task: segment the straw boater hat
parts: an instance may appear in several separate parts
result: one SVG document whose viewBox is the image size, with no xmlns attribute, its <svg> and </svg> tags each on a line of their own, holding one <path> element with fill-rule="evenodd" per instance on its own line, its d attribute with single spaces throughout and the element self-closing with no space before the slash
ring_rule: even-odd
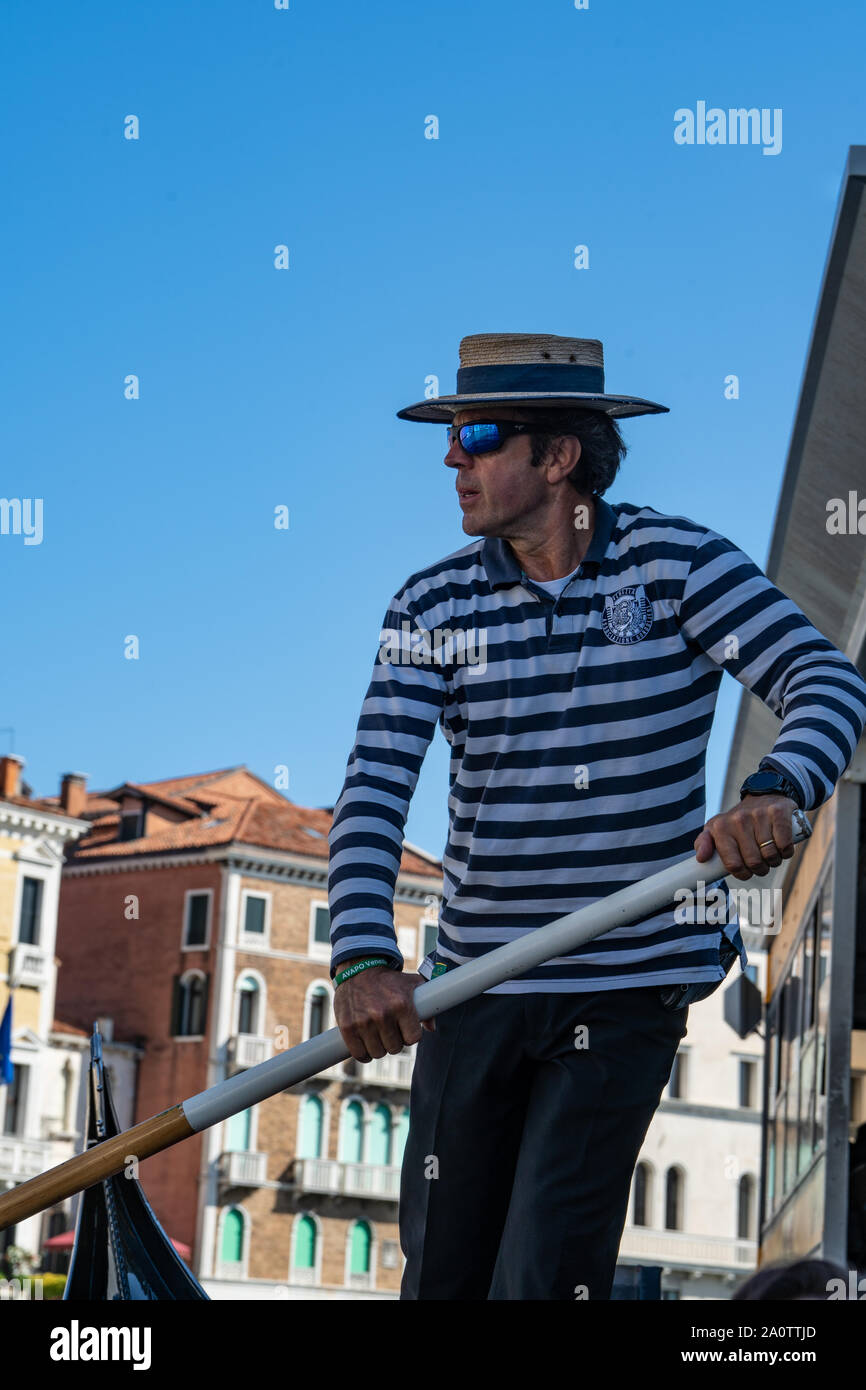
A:
<svg viewBox="0 0 866 1390">
<path fill-rule="evenodd" d="M 497 334 L 475 334 L 460 340 L 457 394 L 426 399 L 397 412 L 399 418 L 449 424 L 456 412 L 470 406 L 507 403 L 548 408 L 592 408 L 617 417 L 666 412 L 668 407 L 633 396 L 612 395 L 605 392 L 602 342 L 543 334 Z"/>
</svg>

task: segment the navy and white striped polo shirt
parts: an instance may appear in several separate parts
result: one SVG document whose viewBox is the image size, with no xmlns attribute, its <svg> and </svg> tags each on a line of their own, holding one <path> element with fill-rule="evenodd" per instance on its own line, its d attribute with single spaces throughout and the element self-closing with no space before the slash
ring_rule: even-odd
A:
<svg viewBox="0 0 866 1390">
<path fill-rule="evenodd" d="M 722 673 L 726 669 L 782 719 L 769 761 L 800 788 L 807 811 L 825 802 L 850 761 L 866 720 L 866 684 L 855 668 L 733 542 L 692 520 L 598 497 L 591 545 L 576 575 L 557 599 L 526 577 L 507 542 L 483 537 L 407 580 L 390 604 L 330 836 L 332 975 L 342 961 L 373 950 L 402 962 L 393 927 L 393 894 L 408 807 L 428 744 L 439 723 L 451 747 L 448 840 L 435 960 L 457 965 L 691 856 L 705 817 L 705 754 Z M 489 992 L 565 992 L 722 980 L 720 948 L 723 930 L 747 964 L 734 909 L 726 926 L 690 925 L 671 907 L 615 931 Z M 420 968 L 429 978 L 433 955 Z"/>
</svg>

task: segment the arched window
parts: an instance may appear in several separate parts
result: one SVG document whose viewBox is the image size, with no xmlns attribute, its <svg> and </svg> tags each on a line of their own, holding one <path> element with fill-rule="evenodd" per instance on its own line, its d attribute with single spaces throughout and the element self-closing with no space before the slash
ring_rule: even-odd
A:
<svg viewBox="0 0 866 1390">
<path fill-rule="evenodd" d="M 398 1166 L 402 1164 L 409 1128 L 409 1109 L 404 1107 L 399 1114 L 392 1132 L 393 1138 L 391 1162 Z"/>
<path fill-rule="evenodd" d="M 235 1209 L 230 1209 L 225 1213 L 223 1224 L 220 1259 L 222 1264 L 241 1264 L 243 1255 L 244 1219 L 242 1213 Z"/>
<path fill-rule="evenodd" d="M 319 1096 L 307 1095 L 302 1102 L 299 1125 L 298 1156 L 302 1158 L 318 1158 L 322 1156 L 322 1147 L 324 1112 L 323 1104 Z"/>
<path fill-rule="evenodd" d="M 737 1232 L 738 1238 L 749 1240 L 755 1239 L 755 1181 L 753 1175 L 745 1174 L 740 1177 L 738 1188 L 738 1199 Z"/>
<path fill-rule="evenodd" d="M 296 1228 L 294 1258 L 294 1269 L 314 1271 L 316 1260 L 316 1247 L 317 1233 L 315 1223 L 311 1216 L 305 1215 L 299 1218 Z"/>
<path fill-rule="evenodd" d="M 250 975 L 245 975 L 240 982 L 238 992 L 238 1021 L 237 1032 L 241 1034 L 256 1034 L 261 1031 L 259 1025 L 260 1001 L 261 997 L 258 981 Z"/>
<path fill-rule="evenodd" d="M 172 1036 L 202 1036 L 205 1031 L 205 1023 L 207 1000 L 207 979 L 201 971 L 190 971 L 180 977 L 175 977 L 175 987 L 173 1005 Z"/>
<path fill-rule="evenodd" d="M 350 1256 L 350 1275 L 361 1275 L 370 1273 L 371 1259 L 372 1234 L 369 1225 L 363 1221 L 357 1221 L 352 1228 L 351 1233 Z"/>
<path fill-rule="evenodd" d="M 368 1163 L 385 1166 L 391 1163 L 391 1113 L 388 1105 L 378 1105 L 373 1112 L 370 1135 Z"/>
<path fill-rule="evenodd" d="M 358 1163 L 362 1162 L 363 1138 L 363 1110 L 360 1103 L 353 1101 L 346 1106 L 342 1113 L 339 1141 L 339 1161 L 350 1163 Z"/>
<path fill-rule="evenodd" d="M 632 1224 L 636 1226 L 651 1226 L 652 1194 L 652 1175 L 649 1165 L 642 1161 L 636 1166 L 634 1178 L 634 1194 Z"/>
<path fill-rule="evenodd" d="M 665 1227 L 669 1230 L 683 1230 L 683 1211 L 684 1179 L 681 1170 L 671 1167 L 666 1173 L 665 1194 Z"/>
<path fill-rule="evenodd" d="M 310 1001 L 309 1026 L 308 1036 L 312 1038 L 326 1031 L 328 1022 L 329 1002 L 329 995 L 327 989 L 323 986 L 318 986 L 313 992 Z"/>
</svg>

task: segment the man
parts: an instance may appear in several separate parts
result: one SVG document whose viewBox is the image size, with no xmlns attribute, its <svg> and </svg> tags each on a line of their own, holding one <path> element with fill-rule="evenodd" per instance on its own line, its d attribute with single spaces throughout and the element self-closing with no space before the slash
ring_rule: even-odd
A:
<svg viewBox="0 0 866 1390">
<path fill-rule="evenodd" d="M 422 1032 L 412 1000 L 418 983 L 687 857 L 721 855 L 726 871 L 742 881 L 792 856 L 792 812 L 822 805 L 849 763 L 866 719 L 866 685 L 854 667 L 730 540 L 689 519 L 603 498 L 626 451 L 614 418 L 663 411 L 657 403 L 605 393 L 601 343 L 546 335 L 491 334 L 462 339 L 457 393 L 400 410 L 401 418 L 448 423 L 447 467 L 454 469 L 464 532 L 478 540 L 410 577 L 391 601 L 331 833 L 330 898 L 336 1019 L 350 1053 L 362 1062 L 419 1042 L 413 1077 L 400 1209 L 404 1299 L 608 1299 L 637 1155 L 686 1030 L 689 1004 L 717 989 L 736 955 L 747 965 L 739 927 L 668 909 L 621 928 L 445 1013 Z M 409 801 L 437 721 L 451 745 L 450 822 L 437 946 L 416 974 L 404 973 L 393 927 L 393 894 Z M 776 743 L 742 787 L 740 804 L 705 822 L 705 750 L 723 669 L 761 698 L 782 720 Z"/>
</svg>

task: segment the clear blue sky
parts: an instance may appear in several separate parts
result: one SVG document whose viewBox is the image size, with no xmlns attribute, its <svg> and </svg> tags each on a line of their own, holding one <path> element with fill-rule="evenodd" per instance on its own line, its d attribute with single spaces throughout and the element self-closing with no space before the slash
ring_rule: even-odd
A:
<svg viewBox="0 0 866 1390">
<path fill-rule="evenodd" d="M 728 535 L 763 566 L 847 147 L 866 140 L 863 101 L 864 10 L 849 4 L 770 0 L 696 6 L 692 0 L 557 3 L 294 0 L 281 12 L 268 0 L 117 5 L 6 0 L 1 13 L 4 224 L 0 238 L 6 293 L 1 495 L 45 499 L 42 545 L 2 535 L 3 649 L 0 724 L 12 726 L 36 793 L 54 792 L 62 770 L 86 770 L 95 788 L 245 763 L 266 779 L 287 763 L 292 800 L 318 806 L 337 799 L 387 600 L 410 573 L 465 543 L 439 427 L 397 421 L 395 411 L 423 396 L 428 373 L 452 391 L 460 336 L 481 331 L 551 332 L 604 340 L 609 389 L 664 401 L 672 413 L 625 424 L 631 453 L 609 496 L 692 517 Z M 783 109 L 783 149 L 674 144 L 674 111 L 697 105 Z M 446 832 L 447 748 L 438 734 L 420 781 L 406 835 L 439 854 Z M 725 678 L 710 749 L 708 815 L 717 807 L 740 686 Z M 724 400 L 725 374 L 740 376 L 740 400 Z M 572 268 L 575 244 L 589 245 L 590 269 Z M 289 245 L 290 270 L 273 269 L 274 246 Z M 141 399 L 124 400 L 124 377 L 140 376 Z M 290 508 L 290 530 L 273 529 L 273 508 Z M 124 659 L 126 635 L 140 637 L 140 660 Z M 124 117 L 139 117 L 140 139 L 123 139 Z M 439 140 L 424 139 L 426 116 L 439 117 Z"/>
</svg>

